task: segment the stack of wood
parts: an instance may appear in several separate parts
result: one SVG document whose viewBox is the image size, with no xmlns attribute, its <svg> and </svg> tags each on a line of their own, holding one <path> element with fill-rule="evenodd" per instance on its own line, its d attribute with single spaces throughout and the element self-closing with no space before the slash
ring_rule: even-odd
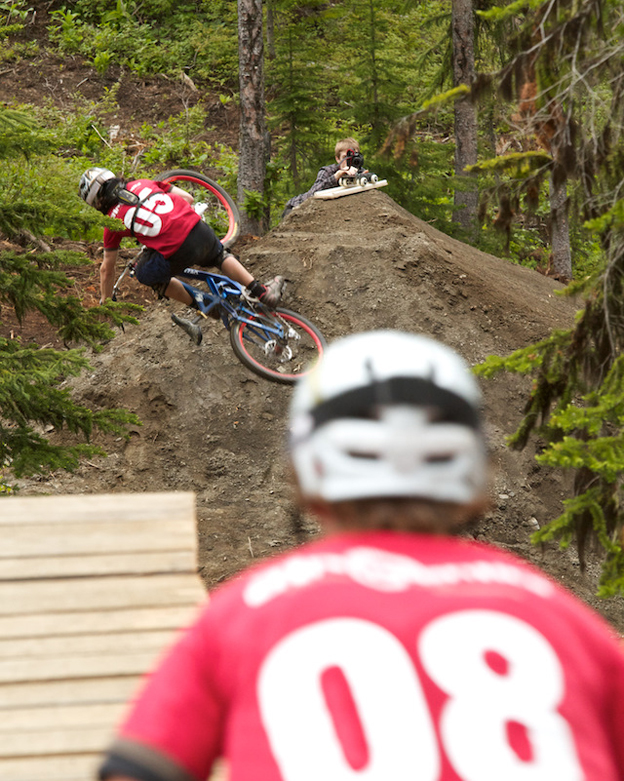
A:
<svg viewBox="0 0 624 781">
<path fill-rule="evenodd" d="M 163 493 L 19 498 L 0 498 L 0 780 L 8 781 L 93 781 L 98 763 L 143 675 L 150 670 L 181 629 L 188 625 L 207 596 L 197 572 L 197 538 L 194 493 Z"/>
</svg>

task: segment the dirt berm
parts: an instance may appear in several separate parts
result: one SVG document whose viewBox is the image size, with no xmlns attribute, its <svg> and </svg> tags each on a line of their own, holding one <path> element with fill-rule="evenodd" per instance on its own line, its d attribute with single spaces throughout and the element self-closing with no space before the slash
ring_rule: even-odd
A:
<svg viewBox="0 0 624 781">
<path fill-rule="evenodd" d="M 153 301 L 137 326 L 125 327 L 92 362 L 93 369 L 73 383 L 78 398 L 91 405 L 123 406 L 137 413 L 144 424 L 133 431 L 128 441 L 99 438 L 109 455 L 83 464 L 75 474 L 56 473 L 48 480 L 23 481 L 23 493 L 52 493 L 193 490 L 197 496 L 201 574 L 210 587 L 259 557 L 273 554 L 317 533 L 312 519 L 298 519 L 284 456 L 285 417 L 291 389 L 256 378 L 236 360 L 222 324 L 208 321 L 202 345 L 197 348 L 170 320 L 170 311 L 181 311 L 178 303 Z M 329 201 L 308 200 L 265 237 L 247 242 L 240 250 L 242 260 L 259 279 L 280 273 L 290 280 L 285 304 L 316 322 L 328 340 L 356 331 L 386 327 L 425 333 L 448 343 L 473 364 L 494 353 L 503 355 L 546 336 L 552 328 L 570 328 L 579 303 L 556 295 L 561 285 L 533 271 L 477 251 L 442 234 L 398 206 L 380 189 Z M 483 382 L 488 439 L 493 465 L 492 509 L 477 535 L 529 559 L 595 606 L 620 629 L 624 630 L 624 600 L 601 601 L 594 598 L 598 568 L 593 560 L 583 576 L 574 551 L 535 548 L 528 540 L 537 527 L 561 512 L 561 500 L 570 495 L 569 481 L 533 462 L 534 448 L 520 453 L 509 451 L 504 442 L 521 418 L 527 380 L 506 376 Z M 298 520 L 303 530 L 293 532 Z"/>
</svg>

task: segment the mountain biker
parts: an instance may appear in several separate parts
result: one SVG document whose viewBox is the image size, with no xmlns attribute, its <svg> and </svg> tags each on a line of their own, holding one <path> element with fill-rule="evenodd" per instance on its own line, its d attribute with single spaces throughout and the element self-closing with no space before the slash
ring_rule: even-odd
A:
<svg viewBox="0 0 624 781">
<path fill-rule="evenodd" d="M 278 306 L 284 286 L 284 277 L 277 276 L 266 284 L 259 283 L 242 265 L 237 258 L 225 249 L 209 225 L 203 222 L 193 207 L 193 197 L 182 189 L 166 183 L 143 179 L 125 181 L 107 169 L 94 167 L 84 172 L 79 183 L 80 196 L 88 204 L 104 214 L 121 220 L 125 227 L 121 229 L 104 228 L 104 253 L 100 273 L 101 303 L 112 295 L 118 250 L 123 237 L 134 236 L 144 247 L 135 270 L 137 281 L 153 288 L 160 297 L 172 298 L 196 309 L 197 304 L 174 275 L 191 266 L 215 266 L 228 276 L 246 287 L 250 294 L 272 308 Z"/>
<path fill-rule="evenodd" d="M 290 412 L 290 448 L 301 504 L 319 519 L 325 538 L 258 565 L 215 592 L 197 620 L 147 682 L 102 764 L 100 778 L 109 780 L 204 781 L 217 757 L 225 758 L 232 781 L 315 781 L 319 779 L 408 779 L 418 781 L 616 781 L 624 777 L 624 657 L 614 632 L 598 615 L 531 565 L 465 534 L 487 505 L 486 454 L 478 386 L 462 360 L 448 347 L 425 337 L 390 330 L 349 336 L 330 345 L 319 365 L 296 385 Z"/>
<path fill-rule="evenodd" d="M 353 138 L 349 137 L 338 141 L 335 146 L 335 163 L 319 169 L 315 182 L 307 192 L 292 197 L 286 204 L 281 218 L 286 216 L 296 207 L 312 196 L 318 191 L 336 187 L 343 176 L 355 176 L 358 168 L 350 165 L 348 152 L 360 153 L 359 143 Z"/>
</svg>

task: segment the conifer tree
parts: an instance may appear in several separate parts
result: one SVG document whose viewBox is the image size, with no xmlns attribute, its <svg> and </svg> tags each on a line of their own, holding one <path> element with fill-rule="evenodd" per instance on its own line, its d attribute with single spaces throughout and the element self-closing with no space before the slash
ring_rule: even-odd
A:
<svg viewBox="0 0 624 781">
<path fill-rule="evenodd" d="M 587 541 L 597 541 L 606 554 L 600 593 L 605 596 L 624 592 L 624 549 L 621 541 L 624 525 L 624 199 L 622 195 L 624 163 L 624 10 L 617 0 L 562 0 L 540 4 L 521 27 L 517 54 L 509 66 L 493 77 L 507 98 L 521 100 L 527 72 L 534 68 L 538 89 L 533 120 L 542 132 L 553 133 L 557 155 L 538 159 L 538 175 L 554 177 L 555 181 L 576 178 L 584 195 L 579 208 L 603 244 L 603 265 L 590 277 L 569 286 L 568 293 L 585 293 L 585 306 L 573 328 L 553 335 L 506 358 L 490 357 L 478 370 L 487 377 L 503 369 L 534 377 L 521 426 L 511 439 L 511 446 L 524 447 L 532 433 L 539 433 L 547 444 L 537 459 L 548 466 L 575 471 L 575 496 L 565 502 L 563 514 L 536 533 L 535 541 L 557 539 L 564 546 L 576 539 L 582 562 Z M 502 18 L 519 11 L 519 3 L 495 12 Z M 517 155 L 513 164 L 530 163 L 531 155 Z M 527 174 L 535 176 L 534 166 L 526 165 Z"/>
<path fill-rule="evenodd" d="M 9 490 L 8 482 L 23 476 L 61 468 L 73 469 L 81 457 L 102 451 L 88 443 L 94 430 L 123 434 L 128 424 L 138 422 L 135 416 L 123 410 L 92 410 L 73 401 L 69 390 L 59 387 L 61 382 L 84 371 L 89 365 L 83 349 L 57 350 L 23 342 L 6 334 L 0 336 L 0 494 Z M 68 343 L 83 343 L 98 349 L 100 342 L 115 335 L 106 320 L 118 325 L 134 319 L 125 312 L 126 306 L 110 303 L 105 306 L 85 309 L 78 298 L 68 293 L 72 284 L 62 269 L 68 265 L 88 262 L 80 254 L 59 251 L 38 253 L 31 251 L 5 251 L 0 253 L 0 328 L 2 324 L 2 311 L 10 307 L 20 323 L 30 310 L 40 313 L 57 329 L 58 337 Z M 9 202 L 10 193 L 4 192 L 0 212 L 0 229 L 6 237 L 23 236 L 25 227 L 33 231 L 31 238 L 37 243 L 35 233 L 42 234 L 57 205 L 29 203 L 27 195 L 18 201 Z M 6 160 L 14 155 L 33 154 L 40 146 L 31 118 L 19 111 L 0 109 L 0 159 Z M 52 444 L 46 432 L 63 428 L 82 436 L 87 442 L 66 446 Z"/>
<path fill-rule="evenodd" d="M 279 133 L 280 156 L 290 170 L 295 192 L 305 189 L 310 174 L 328 162 L 324 157 L 327 145 L 333 147 L 333 141 L 328 143 L 331 121 L 329 105 L 331 86 L 325 75 L 324 59 L 327 48 L 327 9 L 317 0 L 275 0 L 272 4 L 276 20 L 275 55 L 268 70 L 268 93 L 270 97 L 269 108 L 271 127 Z"/>
<path fill-rule="evenodd" d="M 373 148 L 378 149 L 387 133 L 388 125 L 408 110 L 406 62 L 397 57 L 391 43 L 393 34 L 400 34 L 402 24 L 406 23 L 406 17 L 401 18 L 397 13 L 396 4 L 387 0 L 352 0 L 339 25 L 342 54 L 341 76 L 338 92 L 344 107 L 352 107 L 351 113 L 356 123 L 365 130 L 366 142 Z"/>
</svg>

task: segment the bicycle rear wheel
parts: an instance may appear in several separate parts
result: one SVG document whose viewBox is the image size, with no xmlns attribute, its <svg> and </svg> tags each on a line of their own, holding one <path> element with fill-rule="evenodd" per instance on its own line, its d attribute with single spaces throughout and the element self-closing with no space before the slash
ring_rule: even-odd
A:
<svg viewBox="0 0 624 781">
<path fill-rule="evenodd" d="M 287 309 L 278 308 L 265 314 L 258 313 L 252 325 L 238 321 L 230 329 L 231 345 L 236 356 L 247 368 L 264 379 L 283 384 L 292 384 L 311 369 L 313 363 L 322 356 L 325 346 L 325 340 L 316 326 L 300 315 Z M 274 326 L 279 323 L 284 329 L 284 339 L 276 339 L 274 335 L 265 329 Z"/>
<path fill-rule="evenodd" d="M 239 236 L 240 228 L 240 215 L 236 204 L 227 192 L 217 183 L 200 173 L 184 169 L 177 169 L 162 173 L 155 177 L 156 181 L 163 181 L 185 190 L 193 196 L 195 202 L 205 203 L 208 207 L 202 215 L 202 219 L 209 224 L 226 247 L 232 245 Z"/>
</svg>

